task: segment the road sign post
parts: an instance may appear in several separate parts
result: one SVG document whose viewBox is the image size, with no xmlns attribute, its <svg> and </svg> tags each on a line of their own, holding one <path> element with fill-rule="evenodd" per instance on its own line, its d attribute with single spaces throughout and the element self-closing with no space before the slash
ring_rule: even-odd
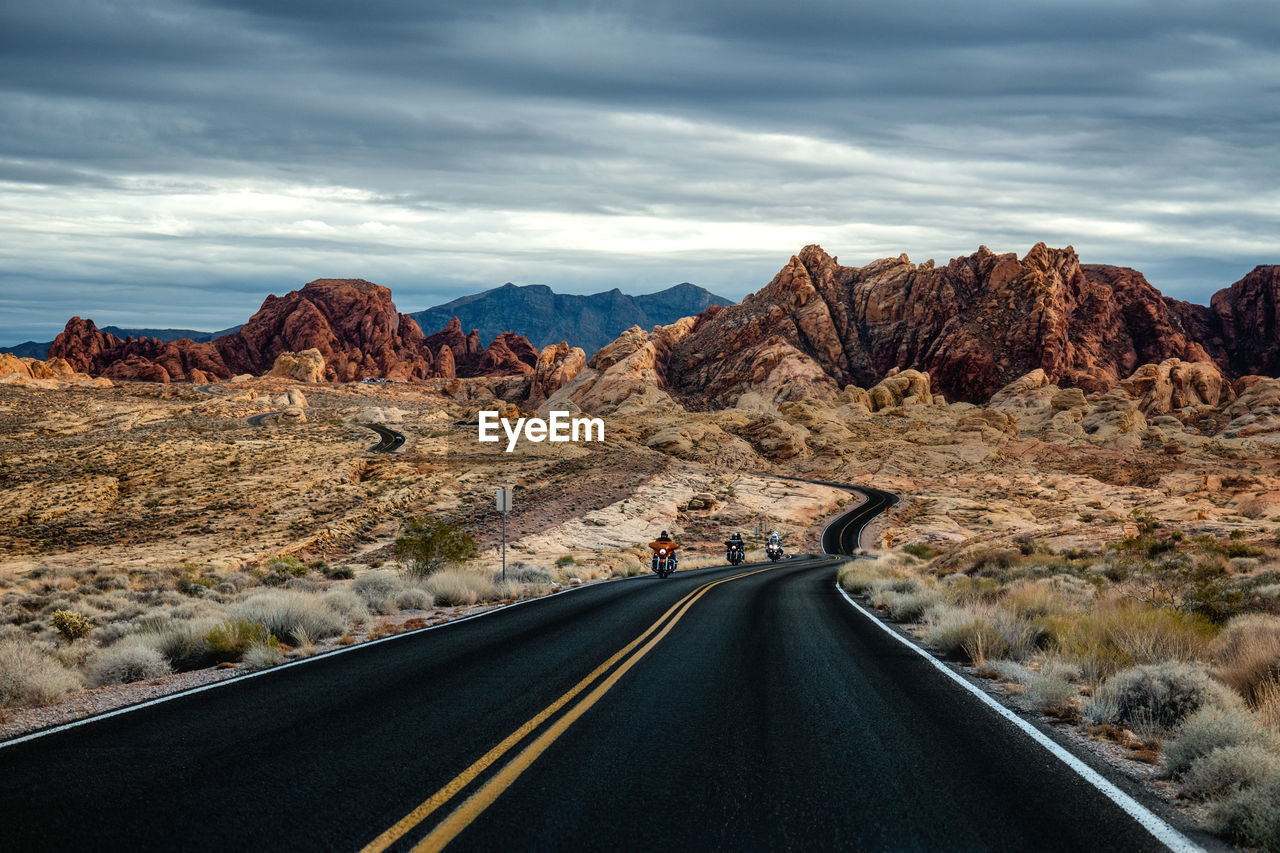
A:
<svg viewBox="0 0 1280 853">
<path fill-rule="evenodd" d="M 502 514 L 502 579 L 505 585 L 506 579 L 506 528 L 507 514 L 512 506 L 513 496 L 513 487 L 507 486 L 496 490 L 496 502 L 497 508 Z"/>
</svg>

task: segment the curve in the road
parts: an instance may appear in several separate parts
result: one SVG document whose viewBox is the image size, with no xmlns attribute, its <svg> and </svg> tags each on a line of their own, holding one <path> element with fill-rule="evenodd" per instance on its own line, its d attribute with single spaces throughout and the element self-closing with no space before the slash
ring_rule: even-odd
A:
<svg viewBox="0 0 1280 853">
<path fill-rule="evenodd" d="M 393 452 L 405 444 L 406 438 L 404 434 L 379 424 L 366 423 L 362 425 L 376 432 L 380 437 L 378 444 L 370 448 L 368 452 L 381 452 L 386 453 Z"/>
</svg>

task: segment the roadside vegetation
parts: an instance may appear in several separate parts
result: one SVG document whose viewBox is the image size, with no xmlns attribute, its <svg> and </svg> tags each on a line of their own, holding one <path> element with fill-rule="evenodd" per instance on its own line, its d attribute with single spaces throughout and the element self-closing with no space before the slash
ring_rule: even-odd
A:
<svg viewBox="0 0 1280 853">
<path fill-rule="evenodd" d="M 1237 843 L 1280 851 L 1280 544 L 1237 529 L 1226 536 L 1190 535 L 1137 513 L 1129 537 L 1097 551 L 1055 551 L 1031 539 L 1016 540 L 1008 547 L 963 548 L 941 553 L 926 543 L 912 543 L 890 556 L 845 565 L 838 578 L 842 586 L 906 628 L 936 654 L 973 666 L 979 675 L 1000 681 L 1016 702 L 1100 740 L 1114 742 L 1129 758 L 1151 764 L 1170 783 L 1184 804 L 1213 830 Z"/>
<path fill-rule="evenodd" d="M 625 552 L 605 565 L 551 555 L 547 565 L 533 563 L 530 556 L 509 561 L 506 577 L 475 564 L 476 544 L 461 528 L 431 519 L 409 519 L 391 549 L 399 559 L 373 567 L 329 564 L 283 554 L 237 571 L 217 572 L 189 564 L 163 571 L 119 571 L 107 566 L 36 570 L 15 581 L 0 596 L 0 710 L 53 704 L 77 690 L 143 681 L 211 667 L 260 669 L 327 649 L 423 627 L 448 618 L 455 608 L 541 596 L 561 587 L 595 579 L 642 572 L 641 551 Z"/>
</svg>

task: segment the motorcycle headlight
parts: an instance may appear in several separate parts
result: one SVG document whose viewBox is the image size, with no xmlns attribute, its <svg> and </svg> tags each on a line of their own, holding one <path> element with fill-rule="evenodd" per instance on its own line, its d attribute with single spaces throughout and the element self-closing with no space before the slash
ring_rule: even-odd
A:
<svg viewBox="0 0 1280 853">
<path fill-rule="evenodd" d="M 666 549 L 659 549 L 659 553 L 660 555 L 664 555 L 667 553 Z"/>
</svg>

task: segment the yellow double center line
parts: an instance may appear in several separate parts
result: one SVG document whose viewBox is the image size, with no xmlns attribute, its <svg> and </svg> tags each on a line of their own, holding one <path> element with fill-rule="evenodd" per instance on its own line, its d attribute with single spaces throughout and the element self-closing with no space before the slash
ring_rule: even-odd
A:
<svg viewBox="0 0 1280 853">
<path fill-rule="evenodd" d="M 606 693 L 631 668 L 665 637 L 699 598 L 718 585 L 765 571 L 771 566 L 701 585 L 671 607 L 639 636 L 613 655 L 565 693 L 506 737 L 483 756 L 363 848 L 360 853 L 381 853 L 449 801 L 526 737 L 590 686 L 613 666 L 643 644 L 641 648 L 496 773 L 480 788 L 437 825 L 413 850 L 417 853 L 441 850 L 480 815 L 490 805 L 562 734 Z"/>
</svg>

